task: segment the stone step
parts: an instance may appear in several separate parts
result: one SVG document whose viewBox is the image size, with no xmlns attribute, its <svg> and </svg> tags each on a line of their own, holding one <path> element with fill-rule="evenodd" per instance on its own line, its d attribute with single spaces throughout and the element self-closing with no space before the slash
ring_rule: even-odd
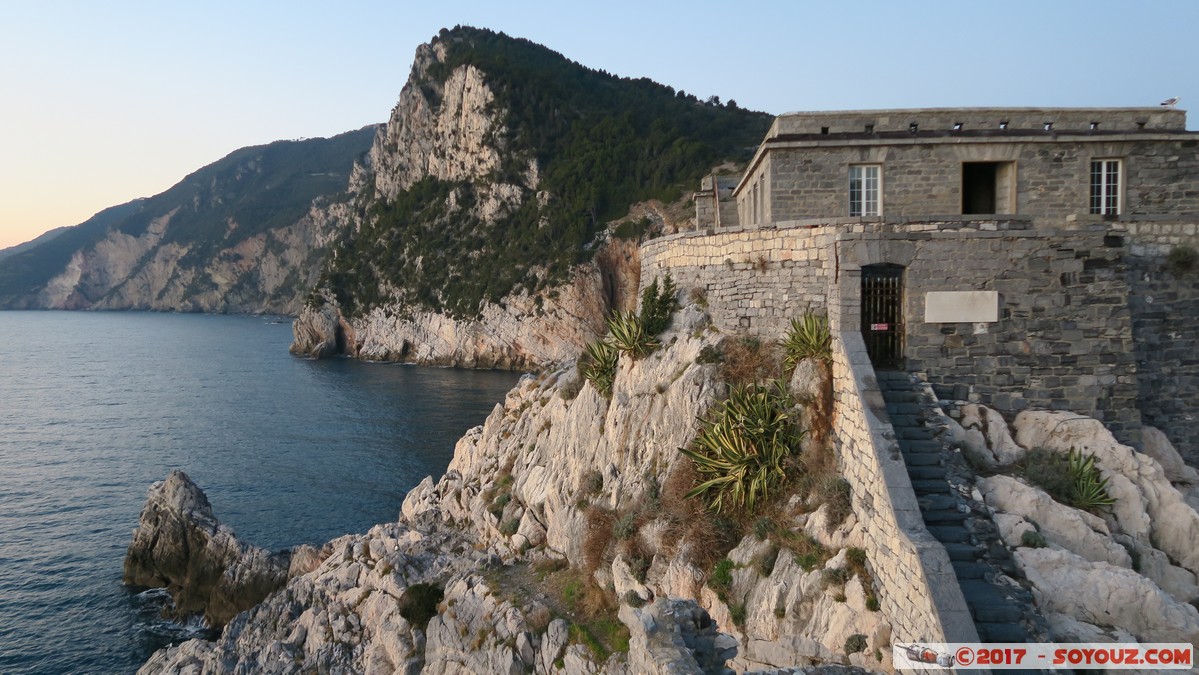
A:
<svg viewBox="0 0 1199 675">
<path fill-rule="evenodd" d="M 981 641 L 992 643 L 1024 643 L 1029 641 L 1028 633 L 1017 623 L 1002 623 L 976 622 L 976 626 Z M 1005 671 L 991 670 L 993 674 Z M 1029 671 L 1019 671 L 1024 674 Z"/>
<path fill-rule="evenodd" d="M 939 465 L 942 459 L 940 453 L 921 452 L 911 453 L 904 452 L 903 455 L 908 466 L 924 466 Z"/>
<path fill-rule="evenodd" d="M 923 420 L 916 415 L 898 414 L 896 415 L 889 415 L 892 426 L 897 429 L 901 427 L 921 427 Z"/>
<path fill-rule="evenodd" d="M 991 568 L 987 565 L 982 563 L 970 561 L 954 561 L 953 566 L 955 573 L 959 580 L 974 579 L 984 579 L 986 574 Z"/>
<path fill-rule="evenodd" d="M 933 510 L 956 510 L 958 503 L 956 499 L 950 496 L 938 495 L 923 496 L 918 498 L 918 504 L 922 509 Z"/>
<path fill-rule="evenodd" d="M 964 514 L 955 510 L 937 509 L 932 510 L 922 510 L 922 514 L 924 521 L 928 524 L 943 524 L 960 523 L 969 517 L 969 514 Z"/>
<path fill-rule="evenodd" d="M 934 480 L 912 480 L 912 486 L 917 495 L 936 494 L 951 494 L 951 487 L 945 480 L 939 479 Z"/>
<path fill-rule="evenodd" d="M 889 388 L 881 389 L 885 399 L 888 404 L 894 403 L 917 402 L 921 399 L 918 392 L 910 389 L 902 388 Z"/>
<path fill-rule="evenodd" d="M 914 453 L 931 453 L 940 454 L 942 447 L 941 443 L 935 440 L 901 439 L 899 443 L 901 450 Z"/>
<path fill-rule="evenodd" d="M 886 380 L 889 381 L 897 381 L 910 382 L 910 376 L 906 371 L 898 370 L 876 370 L 876 378 L 880 381 Z"/>
<path fill-rule="evenodd" d="M 921 466 L 909 466 L 908 471 L 909 477 L 913 480 L 928 480 L 945 479 L 948 470 L 945 467 L 937 465 L 925 465 Z"/>
<path fill-rule="evenodd" d="M 885 396 L 886 401 L 886 409 L 889 415 L 915 415 L 924 412 L 924 406 L 918 402 L 898 402 L 892 403 L 889 397 Z"/>
<path fill-rule="evenodd" d="M 980 552 L 977 547 L 971 544 L 957 543 L 946 543 L 944 546 L 952 562 L 973 562 L 979 558 Z"/>
<path fill-rule="evenodd" d="M 934 538 L 943 543 L 965 543 L 969 541 L 969 534 L 967 530 L 959 525 L 929 525 L 927 528 Z"/>
<path fill-rule="evenodd" d="M 936 430 L 928 427 L 903 427 L 896 430 L 896 435 L 898 439 L 917 440 L 930 440 L 935 438 L 936 434 Z"/>
</svg>

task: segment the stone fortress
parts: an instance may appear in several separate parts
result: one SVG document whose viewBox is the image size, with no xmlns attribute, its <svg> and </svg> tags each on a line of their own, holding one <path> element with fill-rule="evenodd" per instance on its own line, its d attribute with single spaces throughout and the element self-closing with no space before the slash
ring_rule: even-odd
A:
<svg viewBox="0 0 1199 675">
<path fill-rule="evenodd" d="M 853 489 L 855 512 L 869 521 L 867 549 L 896 638 L 955 641 L 1025 641 L 1008 631 L 1017 616 L 992 614 L 1006 591 L 964 576 L 973 562 L 930 512 L 929 504 L 952 499 L 923 490 L 919 476 L 929 468 L 910 465 L 921 429 L 899 420 L 918 403 L 895 403 L 894 389 L 905 389 L 908 372 L 926 393 L 902 401 L 946 400 L 984 404 L 1010 419 L 1024 410 L 1072 411 L 1099 419 L 1122 442 L 1139 448 L 1143 425 L 1159 428 L 1193 464 L 1199 448 L 1199 289 L 1199 260 L 1199 134 L 1185 129 L 1185 111 L 1169 109 L 946 109 L 792 113 L 778 117 L 742 176 L 710 175 L 695 195 L 697 228 L 646 242 L 641 251 L 642 282 L 669 271 L 681 288 L 703 288 L 712 318 L 721 330 L 778 339 L 792 318 L 811 311 L 828 315 L 834 338 L 834 435 L 843 472 Z"/>
<path fill-rule="evenodd" d="M 828 313 L 836 331 L 861 331 L 875 364 L 922 374 L 944 397 L 977 401 L 1009 414 L 1035 407 L 1094 415 L 1134 446 L 1142 423 L 1161 428 L 1184 454 L 1199 452 L 1199 356 L 1196 351 L 1199 305 L 1194 273 L 1167 262 L 1199 244 L 1199 133 L 1185 131 L 1185 111 L 1162 108 L 1078 109 L 1015 108 L 894 110 L 786 114 L 778 117 L 742 176 L 709 176 L 696 196 L 697 230 L 651 241 L 644 249 L 643 272 L 648 278 L 668 268 L 682 284 L 707 288 L 715 312 L 728 326 L 768 336 L 781 335 L 789 318 L 810 309 Z M 727 273 L 742 269 L 757 277 Z"/>
</svg>

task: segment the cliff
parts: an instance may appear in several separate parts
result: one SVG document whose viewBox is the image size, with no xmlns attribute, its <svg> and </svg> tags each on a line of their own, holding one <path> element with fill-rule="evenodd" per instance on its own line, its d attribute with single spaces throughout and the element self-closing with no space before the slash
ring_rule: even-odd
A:
<svg viewBox="0 0 1199 675">
<path fill-rule="evenodd" d="M 259 606 L 233 619 L 216 642 L 193 640 L 157 653 L 140 673 L 203 671 L 439 672 L 696 673 L 850 662 L 885 669 L 889 660 L 889 626 L 877 606 L 872 582 L 857 544 L 863 535 L 854 517 L 803 491 L 780 494 L 762 522 L 713 518 L 698 499 L 683 496 L 694 480 L 679 449 L 688 445 L 725 388 L 723 367 L 712 364 L 712 352 L 735 352 L 730 339 L 711 330 L 702 309 L 692 304 L 677 315 L 673 327 L 659 338 L 665 347 L 642 359 L 620 356 L 609 399 L 571 367 L 522 379 L 484 423 L 461 438 L 445 477 L 425 480 L 406 497 L 399 520 L 330 542 L 331 555 L 314 571 L 294 578 Z M 828 370 L 806 366 L 790 385 L 808 404 L 789 413 L 808 424 L 827 403 L 816 401 L 828 387 Z M 824 456 L 815 435 L 802 446 L 815 457 Z"/>
<path fill-rule="evenodd" d="M 639 279 L 636 240 L 614 238 L 607 232 L 638 204 L 657 232 L 679 225 L 668 207 L 717 162 L 741 157 L 765 130 L 770 118 L 759 113 L 708 104 L 652 81 L 621 78 L 585 68 L 540 45 L 484 30 L 458 27 L 421 46 L 391 117 L 377 135 L 364 168 L 368 176 L 353 197 L 356 217 L 333 246 L 318 283 L 296 325 L 295 354 L 328 355 L 319 345 L 342 345 L 336 352 L 367 359 L 525 369 L 571 359 L 600 328 L 608 311 L 630 308 Z M 323 334 L 328 307 L 335 308 L 340 335 Z"/>
<path fill-rule="evenodd" d="M 190 175 L 162 194 L 107 209 L 84 223 L 30 243 L 0 257 L 0 309 L 134 309 L 176 311 L 297 313 L 316 278 L 328 244 L 347 218 L 347 207 L 340 196 L 347 190 L 355 161 L 366 153 L 374 133 L 374 126 L 326 139 L 286 141 L 242 149 Z"/>
</svg>

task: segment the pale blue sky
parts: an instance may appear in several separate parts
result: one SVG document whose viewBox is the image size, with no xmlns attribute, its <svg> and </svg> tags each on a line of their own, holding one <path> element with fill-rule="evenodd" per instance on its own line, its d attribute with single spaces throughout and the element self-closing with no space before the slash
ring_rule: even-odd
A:
<svg viewBox="0 0 1199 675">
<path fill-rule="evenodd" d="M 645 76 L 704 98 L 712 94 L 764 111 L 953 106 L 1150 106 L 1178 94 L 1184 109 L 1199 103 L 1199 1 L 1087 2 L 1076 1 L 938 2 L 624 2 L 375 2 L 133 1 L 85 2 L 0 0 L 0 248 L 21 242 L 53 227 L 77 224 L 102 208 L 165 190 L 188 173 L 243 146 L 289 138 L 327 136 L 386 119 L 407 76 L 414 49 L 444 27 L 472 24 L 540 42 L 583 64 L 625 76 Z"/>
</svg>

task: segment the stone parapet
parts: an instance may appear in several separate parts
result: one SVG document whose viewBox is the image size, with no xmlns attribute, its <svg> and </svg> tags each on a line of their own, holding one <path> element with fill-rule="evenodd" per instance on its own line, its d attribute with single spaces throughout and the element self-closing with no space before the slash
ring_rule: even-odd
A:
<svg viewBox="0 0 1199 675">
<path fill-rule="evenodd" d="M 861 337 L 857 332 L 840 332 L 833 337 L 833 383 L 834 391 L 833 434 L 838 450 L 838 462 L 843 476 L 850 482 L 855 513 L 862 520 L 867 557 L 879 590 L 881 610 L 892 624 L 895 642 L 975 642 L 979 639 L 946 550 L 927 531 L 892 427 L 881 412 L 886 409 Z"/>
</svg>

